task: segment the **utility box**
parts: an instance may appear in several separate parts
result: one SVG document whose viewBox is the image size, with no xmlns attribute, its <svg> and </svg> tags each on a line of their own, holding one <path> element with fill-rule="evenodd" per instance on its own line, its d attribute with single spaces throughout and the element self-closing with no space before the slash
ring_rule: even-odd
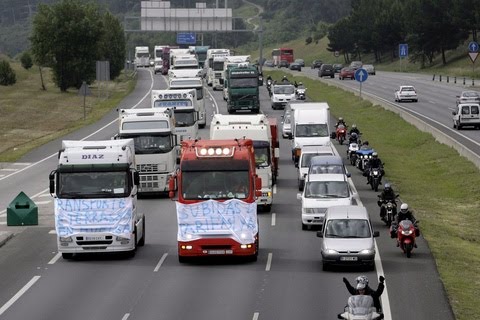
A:
<svg viewBox="0 0 480 320">
<path fill-rule="evenodd" d="M 38 225 L 38 207 L 24 192 L 20 192 L 10 204 L 7 208 L 7 225 L 11 226 Z"/>
</svg>

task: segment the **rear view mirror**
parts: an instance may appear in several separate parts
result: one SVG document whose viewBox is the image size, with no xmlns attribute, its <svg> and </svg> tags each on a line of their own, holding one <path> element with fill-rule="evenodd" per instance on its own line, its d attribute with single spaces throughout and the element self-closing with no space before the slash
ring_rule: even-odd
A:
<svg viewBox="0 0 480 320">
<path fill-rule="evenodd" d="M 323 238 L 323 231 L 317 231 L 317 237 Z"/>
<path fill-rule="evenodd" d="M 380 235 L 379 232 L 380 231 L 374 231 L 373 236 L 374 237 L 378 237 Z"/>
</svg>

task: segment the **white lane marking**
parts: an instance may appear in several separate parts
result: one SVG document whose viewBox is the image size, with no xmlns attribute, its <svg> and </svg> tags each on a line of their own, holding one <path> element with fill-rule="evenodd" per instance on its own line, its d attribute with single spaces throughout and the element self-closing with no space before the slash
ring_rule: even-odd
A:
<svg viewBox="0 0 480 320">
<path fill-rule="evenodd" d="M 273 187 L 273 193 L 276 194 L 277 192 L 277 187 L 276 183 Z"/>
<path fill-rule="evenodd" d="M 48 264 L 52 264 L 56 263 L 61 256 L 61 254 L 59 251 L 48 263 Z"/>
<path fill-rule="evenodd" d="M 50 200 L 46 200 L 44 201 L 36 201 L 35 203 L 36 205 L 47 204 L 53 202 Z"/>
<path fill-rule="evenodd" d="M 49 233 L 50 234 L 56 234 L 56 230 L 52 229 L 54 230 L 50 230 Z"/>
<path fill-rule="evenodd" d="M 272 262 L 272 259 L 273 253 L 269 253 L 268 256 L 266 267 L 265 271 L 270 271 Z"/>
<path fill-rule="evenodd" d="M 129 318 L 130 314 L 131 313 L 126 313 L 122 318 L 122 320 L 127 320 Z"/>
<path fill-rule="evenodd" d="M 271 225 L 274 226 L 275 226 L 276 222 L 276 213 L 272 213 L 272 218 Z"/>
<path fill-rule="evenodd" d="M 216 101 L 216 100 L 213 96 L 211 92 L 207 89 L 207 91 L 210 96 L 213 103 L 215 107 L 216 112 L 218 115 L 219 111 L 218 105 Z"/>
<path fill-rule="evenodd" d="M 168 253 L 164 253 L 156 266 L 154 270 L 154 272 L 158 272 L 163 263 L 168 255 Z"/>
<path fill-rule="evenodd" d="M 0 181 L 10 177 L 26 170 L 30 169 L 30 168 L 39 164 L 49 159 L 58 155 L 58 152 L 55 153 L 25 167 L 10 174 L 0 177 Z M 81 139 L 79 140 L 81 141 L 85 140 L 89 138 L 102 131 L 113 124 L 118 122 L 118 118 L 109 123 L 92 133 Z M 152 90 L 154 81 L 152 72 L 153 71 L 149 70 L 151 78 L 151 84 L 149 89 L 147 92 L 139 102 L 132 107 L 132 109 L 137 107 L 146 97 L 150 95 L 151 91 Z M 46 192 L 49 189 L 45 189 L 42 193 Z"/>
<path fill-rule="evenodd" d="M 3 168 L 1 169 L 0 170 L 1 171 L 14 172 L 18 171 L 18 169 L 4 168 Z"/>
<path fill-rule="evenodd" d="M 12 163 L 12 165 L 17 166 L 27 166 L 31 164 L 32 163 L 26 163 L 18 162 L 14 162 L 16 163 Z"/>
<path fill-rule="evenodd" d="M 41 194 L 37 197 L 51 197 L 50 193 L 43 193 L 45 194 Z"/>
<path fill-rule="evenodd" d="M 8 223 L 6 221 L 2 221 L 1 223 L 0 221 L 0 225 L 5 225 Z"/>
<path fill-rule="evenodd" d="M 1 315 L 19 299 L 23 294 L 39 280 L 41 276 L 35 276 L 21 289 L 7 302 L 0 308 L 0 315 Z"/>
<path fill-rule="evenodd" d="M 252 320 L 258 320 L 259 316 L 259 314 L 260 313 L 256 312 L 253 314 L 253 316 Z"/>
<path fill-rule="evenodd" d="M 428 100 L 428 102 L 432 104 L 436 104 L 436 102 L 434 101 Z"/>
</svg>

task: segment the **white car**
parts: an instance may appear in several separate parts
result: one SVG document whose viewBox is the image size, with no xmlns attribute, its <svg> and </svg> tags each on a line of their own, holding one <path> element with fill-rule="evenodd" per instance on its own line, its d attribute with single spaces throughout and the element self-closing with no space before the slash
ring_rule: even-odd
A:
<svg viewBox="0 0 480 320">
<path fill-rule="evenodd" d="M 398 102 L 406 101 L 407 100 L 415 102 L 418 102 L 418 98 L 416 90 L 414 86 L 408 85 L 401 85 L 395 92 L 395 101 Z"/>
<path fill-rule="evenodd" d="M 480 93 L 476 91 L 470 91 L 462 91 L 461 95 L 456 96 L 456 105 L 458 106 L 459 104 L 468 103 L 480 103 Z"/>
<path fill-rule="evenodd" d="M 287 84 L 281 83 L 273 86 L 271 100 L 272 109 L 276 110 L 277 109 L 284 109 L 288 102 L 296 100 L 295 91 L 295 87 L 291 84 Z"/>
<path fill-rule="evenodd" d="M 301 200 L 301 210 L 302 230 L 306 230 L 310 226 L 319 226 L 323 225 L 324 219 L 328 208 L 330 207 L 342 205 L 352 205 L 354 200 L 354 195 L 345 174 L 311 174 L 306 177 L 305 185 L 303 193 L 297 193 L 297 199 Z"/>
<path fill-rule="evenodd" d="M 290 138 L 292 134 L 291 116 L 290 112 L 286 112 L 282 118 L 282 137 L 285 138 Z"/>
</svg>

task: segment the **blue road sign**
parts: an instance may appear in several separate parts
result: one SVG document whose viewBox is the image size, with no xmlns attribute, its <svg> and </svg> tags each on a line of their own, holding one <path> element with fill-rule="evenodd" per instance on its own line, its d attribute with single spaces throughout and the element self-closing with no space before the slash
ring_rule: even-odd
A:
<svg viewBox="0 0 480 320">
<path fill-rule="evenodd" d="M 195 33 L 191 32 L 186 32 L 184 33 L 177 33 L 177 44 L 196 44 L 196 37 Z"/>
<path fill-rule="evenodd" d="M 408 57 L 408 44 L 399 44 L 399 57 Z"/>
<path fill-rule="evenodd" d="M 479 44 L 477 42 L 473 41 L 469 43 L 468 48 L 469 52 L 473 52 L 472 53 L 480 51 L 479 50 Z"/>
<path fill-rule="evenodd" d="M 355 80 L 359 82 L 363 82 L 367 80 L 368 76 L 368 72 L 364 69 L 362 68 L 360 68 L 356 70 L 354 76 L 355 76 Z"/>
</svg>

